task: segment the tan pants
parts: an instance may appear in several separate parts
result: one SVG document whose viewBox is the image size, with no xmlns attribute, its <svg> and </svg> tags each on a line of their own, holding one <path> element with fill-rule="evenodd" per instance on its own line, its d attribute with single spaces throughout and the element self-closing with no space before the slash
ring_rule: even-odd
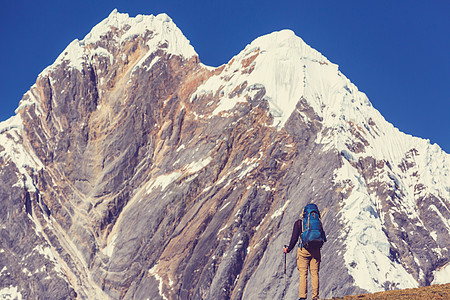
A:
<svg viewBox="0 0 450 300">
<path fill-rule="evenodd" d="M 300 248 L 300 246 L 297 250 L 297 267 L 299 271 L 300 276 L 299 293 L 299 298 L 307 298 L 307 282 L 308 268 L 309 268 L 311 275 L 312 295 L 312 299 L 318 299 L 319 293 L 319 273 L 320 263 L 321 259 L 320 248 L 307 250 L 306 248 Z"/>
</svg>

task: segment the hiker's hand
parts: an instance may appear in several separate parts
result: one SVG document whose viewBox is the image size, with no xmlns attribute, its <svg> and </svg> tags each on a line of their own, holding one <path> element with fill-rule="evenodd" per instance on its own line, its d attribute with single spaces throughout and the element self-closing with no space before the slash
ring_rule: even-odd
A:
<svg viewBox="0 0 450 300">
<path fill-rule="evenodd" d="M 288 252 L 288 250 L 287 252 L 288 248 L 283 248 L 283 251 L 286 255 Z"/>
</svg>

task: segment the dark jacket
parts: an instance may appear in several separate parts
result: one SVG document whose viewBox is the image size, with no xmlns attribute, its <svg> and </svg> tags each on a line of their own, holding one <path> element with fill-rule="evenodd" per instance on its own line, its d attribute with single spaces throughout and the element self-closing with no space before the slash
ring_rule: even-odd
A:
<svg viewBox="0 0 450 300">
<path fill-rule="evenodd" d="M 302 220 L 300 219 L 296 221 L 295 221 L 294 225 L 290 242 L 288 248 L 287 252 L 289 253 L 293 248 L 297 246 L 297 243 L 302 232 L 302 228 L 301 224 Z"/>
</svg>

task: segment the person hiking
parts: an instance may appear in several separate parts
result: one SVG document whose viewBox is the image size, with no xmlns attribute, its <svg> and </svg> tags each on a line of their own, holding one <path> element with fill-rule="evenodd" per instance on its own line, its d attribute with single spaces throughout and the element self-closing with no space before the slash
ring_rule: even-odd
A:
<svg viewBox="0 0 450 300">
<path fill-rule="evenodd" d="M 288 247 L 283 248 L 283 252 L 286 254 L 290 252 L 296 245 L 298 240 L 300 240 L 297 249 L 297 267 L 300 275 L 299 292 L 299 299 L 307 299 L 307 282 L 308 268 L 311 274 L 312 296 L 313 300 L 319 299 L 319 271 L 321 259 L 321 248 L 326 239 L 325 233 L 323 230 L 319 211 L 316 204 L 310 203 L 303 210 L 301 218 L 295 221 L 290 242 Z"/>
</svg>

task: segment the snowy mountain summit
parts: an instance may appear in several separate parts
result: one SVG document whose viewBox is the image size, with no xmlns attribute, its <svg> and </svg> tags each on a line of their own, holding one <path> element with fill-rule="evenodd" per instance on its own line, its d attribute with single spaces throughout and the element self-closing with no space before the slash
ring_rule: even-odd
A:
<svg viewBox="0 0 450 300">
<path fill-rule="evenodd" d="M 198 56 L 194 49 L 186 38 L 176 26 L 168 15 L 163 13 L 156 16 L 139 15 L 133 18 L 126 14 L 118 13 L 115 8 L 108 17 L 97 25 L 80 41 L 76 39 L 68 46 L 56 60 L 54 64 L 47 68 L 41 76 L 67 61 L 69 67 L 75 68 L 81 71 L 84 64 L 88 64 L 91 59 L 95 56 L 103 56 L 109 58 L 112 64 L 115 58 L 113 53 L 111 53 L 105 44 L 114 44 L 120 49 L 127 41 L 132 40 L 140 36 L 150 35 L 151 37 L 146 44 L 149 50 L 148 56 L 153 50 L 164 48 L 166 52 L 174 55 L 178 55 L 188 59 L 194 56 Z M 143 56 L 144 62 L 147 57 Z M 98 44 L 102 41 L 108 42 Z"/>
<path fill-rule="evenodd" d="M 258 38 L 249 45 L 240 53 L 234 57 L 221 73 L 210 78 L 204 85 L 199 88 L 200 92 L 207 92 L 217 88 L 217 84 L 224 78 L 230 78 L 224 90 L 225 96 L 221 99 L 220 104 L 215 113 L 231 108 L 233 104 L 246 100 L 244 95 L 235 99 L 229 99 L 235 87 L 245 82 L 249 91 L 258 86 L 264 86 L 266 93 L 265 97 L 269 102 L 270 112 L 274 118 L 274 125 L 282 128 L 294 109 L 299 99 L 304 95 L 306 86 L 305 82 L 306 76 L 306 62 L 329 63 L 326 58 L 306 44 L 290 30 L 284 30 Z M 240 70 L 241 74 L 234 74 Z"/>
<path fill-rule="evenodd" d="M 52 64 L 42 72 L 20 102 L 14 117 L 0 124 L 0 177 L 1 221 L 0 258 L 5 266 L 0 273 L 0 295 L 21 298 L 140 299 L 269 299 L 281 297 L 285 286 L 282 246 L 288 242 L 293 224 L 305 204 L 313 202 L 319 206 L 328 240 L 322 250 L 321 279 L 321 297 L 328 297 L 449 282 L 450 216 L 450 158 L 437 144 L 402 133 L 384 119 L 364 94 L 341 73 L 338 66 L 309 46 L 289 29 L 258 37 L 227 63 L 216 68 L 205 66 L 187 39 L 167 15 L 130 17 L 115 10 L 81 40 L 74 40 Z M 298 277 L 294 255 L 288 254 L 287 298 L 297 297 Z"/>
</svg>

